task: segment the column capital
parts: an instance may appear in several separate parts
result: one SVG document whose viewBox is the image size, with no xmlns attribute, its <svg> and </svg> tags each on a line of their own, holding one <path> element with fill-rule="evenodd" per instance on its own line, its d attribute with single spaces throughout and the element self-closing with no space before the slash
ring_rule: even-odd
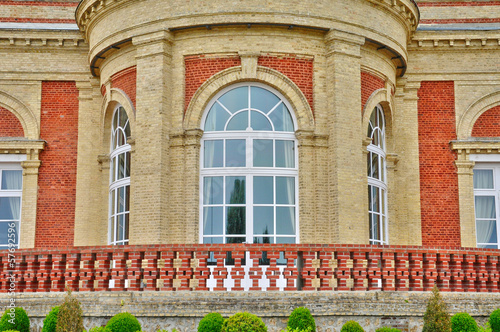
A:
<svg viewBox="0 0 500 332">
<path fill-rule="evenodd" d="M 327 48 L 326 56 L 331 56 L 335 54 L 340 54 L 353 57 L 360 58 L 361 56 L 361 47 L 365 42 L 365 38 L 359 35 L 343 31 L 332 29 L 325 36 L 325 41 Z"/>
<path fill-rule="evenodd" d="M 172 56 L 172 51 L 173 35 L 168 31 L 164 30 L 138 36 L 133 38 L 132 41 L 133 45 L 137 47 L 137 53 L 136 58 L 137 60 L 154 56 L 158 55 L 162 55 L 170 57 Z"/>
</svg>

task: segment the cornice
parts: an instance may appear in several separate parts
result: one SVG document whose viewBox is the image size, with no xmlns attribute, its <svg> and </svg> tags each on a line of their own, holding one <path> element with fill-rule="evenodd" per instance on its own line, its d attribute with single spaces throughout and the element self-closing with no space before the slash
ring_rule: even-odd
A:
<svg viewBox="0 0 500 332">
<path fill-rule="evenodd" d="M 40 31 L 32 31 L 28 32 L 24 31 L 0 31 L 0 47 L 23 47 L 58 48 L 84 48 L 88 49 L 88 45 L 80 31 L 57 31 L 52 32 Z"/>
<path fill-rule="evenodd" d="M 440 31 L 442 32 L 419 32 L 413 37 L 408 47 L 410 49 L 418 50 L 419 49 L 443 49 L 466 48 L 493 48 L 498 49 L 500 45 L 500 31 L 480 31 L 482 32 L 472 31 L 448 32 Z"/>
</svg>

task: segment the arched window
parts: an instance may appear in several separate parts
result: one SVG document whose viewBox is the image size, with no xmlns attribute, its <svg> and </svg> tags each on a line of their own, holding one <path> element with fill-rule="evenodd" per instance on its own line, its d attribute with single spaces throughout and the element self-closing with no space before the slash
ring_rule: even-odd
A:
<svg viewBox="0 0 500 332">
<path fill-rule="evenodd" d="M 374 108 L 370 118 L 367 136 L 372 139 L 367 148 L 368 152 L 367 164 L 369 208 L 369 218 L 370 244 L 388 244 L 387 219 L 387 191 L 386 168 L 385 131 L 385 121 L 382 106 L 378 105 Z"/>
<path fill-rule="evenodd" d="M 277 92 L 265 86 L 256 84 L 238 84 L 222 91 L 210 103 L 204 118 L 201 158 L 200 239 L 201 243 L 296 243 L 298 231 L 297 150 L 297 145 L 294 134 L 295 126 L 287 101 Z"/>
<path fill-rule="evenodd" d="M 128 117 L 123 107 L 119 106 L 115 109 L 113 116 L 111 140 L 110 165 L 110 195 L 109 244 L 119 245 L 128 243 L 129 239 L 129 222 L 130 200 L 130 160 L 131 162 L 130 152 L 131 148 L 127 141 L 130 136 L 130 126 Z"/>
</svg>

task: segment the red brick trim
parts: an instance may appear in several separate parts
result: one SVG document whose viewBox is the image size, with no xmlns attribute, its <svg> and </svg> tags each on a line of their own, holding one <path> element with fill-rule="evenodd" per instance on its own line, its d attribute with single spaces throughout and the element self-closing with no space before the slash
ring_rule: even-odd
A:
<svg viewBox="0 0 500 332">
<path fill-rule="evenodd" d="M 77 22 L 73 19 L 54 19 L 34 18 L 22 18 L 4 17 L 0 17 L 0 22 L 4 22 L 25 23 L 74 23 Z"/>
<path fill-rule="evenodd" d="M 5 5 L 12 6 L 10 5 L 25 6 L 45 6 L 64 7 L 77 7 L 79 2 L 59 2 L 37 1 L 0 1 L 0 6 Z"/>
<path fill-rule="evenodd" d="M 24 130 L 21 123 L 17 117 L 10 111 L 4 108 L 0 107 L 0 137 L 24 137 Z"/>
<path fill-rule="evenodd" d="M 136 92 L 137 70 L 135 65 L 131 67 L 127 68 L 118 72 L 111 76 L 111 87 L 120 89 L 126 93 L 133 103 L 134 107 L 136 106 Z M 103 93 L 103 90 L 101 86 L 101 93 Z M 105 86 L 104 91 L 105 93 Z"/>
<path fill-rule="evenodd" d="M 500 22 L 500 18 L 467 18 L 465 19 L 423 19 L 418 22 L 421 24 L 443 24 L 462 23 L 496 23 Z"/>
<path fill-rule="evenodd" d="M 46 81 L 42 83 L 41 106 L 41 130 L 40 135 L 47 143 L 46 148 L 41 152 L 40 157 L 42 163 L 39 171 L 37 213 L 35 248 L 52 248 L 73 246 L 74 240 L 74 231 L 75 211 L 77 154 L 79 93 L 75 82 L 61 81 Z"/>
<path fill-rule="evenodd" d="M 420 177 L 422 245 L 437 245 L 460 246 L 460 235 L 459 200 L 458 193 L 458 178 L 454 162 L 457 155 L 450 149 L 449 142 L 456 138 L 454 81 L 423 81 L 418 92 L 418 109 Z"/>
<path fill-rule="evenodd" d="M 474 6 L 500 6 L 500 1 L 480 1 L 462 2 L 458 2 L 454 1 L 450 2 L 441 2 L 437 1 L 435 2 L 418 3 L 418 7 L 453 7 Z"/>
<path fill-rule="evenodd" d="M 491 108 L 485 112 L 478 118 L 474 124 L 472 132 L 472 137 L 500 137 L 500 105 L 495 107 Z"/>
<path fill-rule="evenodd" d="M 381 78 L 372 74 L 365 72 L 361 72 L 361 110 L 363 111 L 367 101 L 374 91 L 385 88 L 385 81 Z"/>
</svg>

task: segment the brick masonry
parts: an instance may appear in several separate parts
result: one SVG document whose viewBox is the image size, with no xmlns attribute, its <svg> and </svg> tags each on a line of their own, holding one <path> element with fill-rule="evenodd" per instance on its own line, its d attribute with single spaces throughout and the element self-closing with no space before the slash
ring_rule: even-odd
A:
<svg viewBox="0 0 500 332">
<path fill-rule="evenodd" d="M 362 110 L 363 110 L 367 101 L 373 92 L 379 89 L 385 88 L 385 81 L 382 79 L 376 76 L 366 72 L 361 72 L 361 100 Z"/>
<path fill-rule="evenodd" d="M 0 107 L 0 137 L 24 137 L 24 131 L 21 124 L 19 120 L 13 113 L 8 110 L 4 108 Z"/>
<path fill-rule="evenodd" d="M 458 179 L 454 162 L 457 156 L 450 150 L 449 141 L 456 139 L 454 81 L 423 81 L 418 92 L 418 125 L 420 172 L 422 245 L 441 245 L 460 246 L 460 223 L 459 210 Z"/>
<path fill-rule="evenodd" d="M 136 90 L 137 70 L 135 66 L 125 69 L 111 76 L 111 87 L 120 89 L 124 91 L 131 100 L 135 108 L 136 105 Z M 102 87 L 100 92 L 105 93 L 105 87 Z"/>
<path fill-rule="evenodd" d="M 42 162 L 39 172 L 37 214 L 35 247 L 53 248 L 73 245 L 74 239 L 75 198 L 76 192 L 76 169 L 77 157 L 79 93 L 75 83 L 70 81 L 43 81 L 42 86 L 41 117 L 41 138 L 47 142 L 45 150 L 41 153 L 40 158 Z"/>
<path fill-rule="evenodd" d="M 472 132 L 472 137 L 500 137 L 500 106 L 497 106 L 490 109 L 485 112 L 478 118 L 474 124 Z"/>
</svg>

